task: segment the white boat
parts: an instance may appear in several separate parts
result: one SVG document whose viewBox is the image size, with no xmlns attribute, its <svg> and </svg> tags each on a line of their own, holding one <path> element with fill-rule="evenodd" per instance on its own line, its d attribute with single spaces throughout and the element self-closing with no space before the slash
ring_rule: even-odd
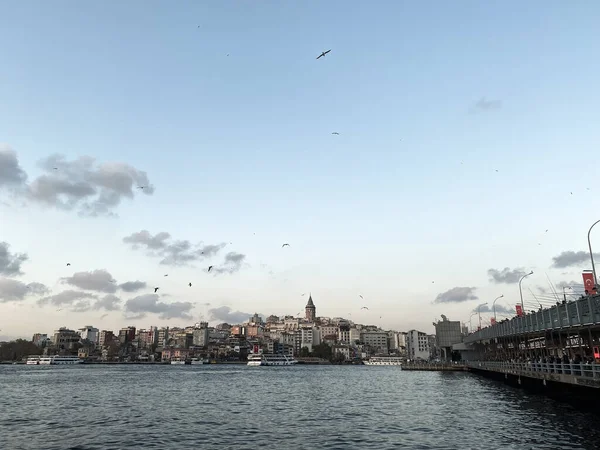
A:
<svg viewBox="0 0 600 450">
<path fill-rule="evenodd" d="M 185 365 L 186 363 L 186 362 L 185 358 L 172 358 L 170 364 L 173 365 Z"/>
<path fill-rule="evenodd" d="M 389 366 L 402 366 L 402 358 L 398 357 L 372 357 L 368 360 L 362 361 L 366 365 Z"/>
<path fill-rule="evenodd" d="M 40 356 L 29 356 L 26 361 L 26 365 L 39 365 L 40 363 Z"/>
<path fill-rule="evenodd" d="M 283 354 L 266 354 L 260 353 L 258 354 L 249 354 L 247 366 L 289 366 L 294 365 L 299 362 L 293 358 Z"/>
<path fill-rule="evenodd" d="M 204 364 L 204 361 L 202 359 L 198 358 L 192 358 L 191 361 L 191 365 L 200 365 Z"/>
<path fill-rule="evenodd" d="M 41 365 L 68 365 L 79 364 L 83 362 L 79 357 L 75 356 L 61 356 L 55 355 L 57 356 L 41 357 L 40 356 L 38 364 Z"/>
</svg>

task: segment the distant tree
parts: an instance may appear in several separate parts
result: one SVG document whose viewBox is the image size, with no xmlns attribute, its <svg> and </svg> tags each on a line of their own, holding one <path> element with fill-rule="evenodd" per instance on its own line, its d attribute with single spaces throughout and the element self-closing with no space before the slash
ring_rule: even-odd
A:
<svg viewBox="0 0 600 450">
<path fill-rule="evenodd" d="M 302 347 L 300 351 L 299 357 L 309 357 L 310 355 L 310 353 L 308 347 Z"/>
<path fill-rule="evenodd" d="M 331 360 L 332 356 L 332 350 L 331 348 L 328 344 L 322 343 L 321 344 L 313 346 L 312 356 L 328 360 Z"/>
<path fill-rule="evenodd" d="M 18 340 L 5 343 L 0 346 L 0 361 L 2 360 L 19 361 L 30 355 L 41 355 L 44 350 L 31 342 L 23 339 L 16 339 Z"/>
<path fill-rule="evenodd" d="M 340 364 L 346 361 L 346 360 L 345 356 L 341 353 L 338 352 L 333 356 L 332 361 L 334 363 Z"/>
</svg>

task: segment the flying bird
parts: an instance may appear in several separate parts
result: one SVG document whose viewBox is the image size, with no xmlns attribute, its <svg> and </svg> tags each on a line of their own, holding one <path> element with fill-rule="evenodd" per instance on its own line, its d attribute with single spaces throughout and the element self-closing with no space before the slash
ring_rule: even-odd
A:
<svg viewBox="0 0 600 450">
<path fill-rule="evenodd" d="M 282 248 L 286 246 L 288 246 L 289 248 L 290 244 L 286 243 L 282 245 Z"/>
<path fill-rule="evenodd" d="M 67 263 L 66 266 L 71 266 L 71 263 Z"/>
<path fill-rule="evenodd" d="M 304 293 L 302 294 L 301 295 L 301 296 L 305 296 L 305 293 Z"/>
<path fill-rule="evenodd" d="M 108 316 L 108 314 L 104 314 L 99 318 L 102 319 L 103 319 Z"/>
<path fill-rule="evenodd" d="M 58 170 L 58 167 L 53 167 L 53 170 Z"/>
<path fill-rule="evenodd" d="M 546 234 L 549 230 L 547 229 L 545 230 Z"/>
<path fill-rule="evenodd" d="M 210 272 L 213 267 L 212 264 L 210 267 L 209 265 L 208 272 Z"/>
<path fill-rule="evenodd" d="M 138 186 L 137 189 L 143 189 L 141 190 L 145 189 L 145 186 Z"/>
<path fill-rule="evenodd" d="M 361 295 L 359 295 L 360 298 L 364 300 L 364 297 Z"/>
<path fill-rule="evenodd" d="M 499 172 L 496 168 L 495 172 Z"/>
<path fill-rule="evenodd" d="M 164 274 L 164 277 L 167 277 L 168 275 L 169 274 Z"/>
<path fill-rule="evenodd" d="M 331 49 L 326 51 L 325 51 L 320 54 L 316 59 L 321 59 L 319 58 L 323 57 L 331 51 Z"/>
<path fill-rule="evenodd" d="M 333 132 L 330 134 L 334 135 L 338 135 L 341 133 L 337 132 Z"/>
<path fill-rule="evenodd" d="M 360 310 L 364 309 L 369 310 L 369 308 L 365 306 L 364 306 L 360 308 L 362 309 Z"/>
<path fill-rule="evenodd" d="M 189 286 L 190 287 L 192 287 L 192 283 L 190 281 Z"/>
<path fill-rule="evenodd" d="M 155 287 L 154 289 L 154 293 L 156 293 L 159 289 L 159 287 Z"/>
<path fill-rule="evenodd" d="M 62 311 L 62 308 L 58 308 L 60 309 L 57 309 L 57 311 Z"/>
</svg>

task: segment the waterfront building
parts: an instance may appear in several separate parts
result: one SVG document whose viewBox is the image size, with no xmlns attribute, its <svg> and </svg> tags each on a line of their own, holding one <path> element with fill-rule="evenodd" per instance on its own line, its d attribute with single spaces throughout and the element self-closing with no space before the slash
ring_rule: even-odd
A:
<svg viewBox="0 0 600 450">
<path fill-rule="evenodd" d="M 462 342 L 462 338 L 461 321 L 449 321 L 446 316 L 442 315 L 442 320 L 434 324 L 436 332 L 436 339 L 435 341 L 437 346 L 440 350 L 440 358 L 444 360 L 451 360 L 452 346 L 461 342 Z"/>
<path fill-rule="evenodd" d="M 135 339 L 136 331 L 136 327 L 132 326 L 128 326 L 123 328 L 119 331 L 118 340 L 123 344 L 130 342 L 133 342 Z"/>
<path fill-rule="evenodd" d="M 248 325 L 246 328 L 246 336 L 249 337 L 262 337 L 263 335 L 264 328 L 260 325 L 252 324 L 254 325 Z"/>
<path fill-rule="evenodd" d="M 108 330 L 102 330 L 99 335 L 99 339 L 98 342 L 100 347 L 103 347 L 108 345 L 113 341 L 115 337 L 113 332 Z"/>
<path fill-rule="evenodd" d="M 69 329 L 65 327 L 61 327 L 60 329 L 55 331 L 52 342 L 59 350 L 70 350 L 74 348 L 76 344 L 80 342 L 80 336 L 78 332 Z"/>
<path fill-rule="evenodd" d="M 345 360 L 349 360 L 353 357 L 353 352 L 351 348 L 347 345 L 343 344 L 335 344 L 332 348 L 332 352 L 334 356 L 337 355 L 341 355 L 343 356 Z"/>
<path fill-rule="evenodd" d="M 258 313 L 256 313 L 251 317 L 249 319 L 249 324 L 258 325 L 262 325 L 264 324 L 261 316 L 258 315 Z"/>
<path fill-rule="evenodd" d="M 388 333 L 384 331 L 365 331 L 360 334 L 360 341 L 364 344 L 375 350 L 376 353 L 382 353 L 387 354 L 389 353 L 388 338 Z"/>
<path fill-rule="evenodd" d="M 202 327 L 195 329 L 193 332 L 193 344 L 194 346 L 203 347 L 207 346 L 209 341 L 209 331 L 208 327 Z"/>
<path fill-rule="evenodd" d="M 157 335 L 158 333 L 157 341 L 158 345 L 162 347 L 167 346 L 170 335 L 169 337 L 169 327 L 163 327 L 158 330 Z"/>
<path fill-rule="evenodd" d="M 88 325 L 81 328 L 79 330 L 79 334 L 81 338 L 81 340 L 86 340 L 94 344 L 95 345 L 98 343 L 99 331 L 97 328 L 90 326 L 92 325 Z"/>
<path fill-rule="evenodd" d="M 321 341 L 327 336 L 334 336 L 337 338 L 339 331 L 339 327 L 335 325 L 322 325 L 319 327 L 320 333 L 320 337 Z"/>
<path fill-rule="evenodd" d="M 411 360 L 429 360 L 430 356 L 429 341 L 428 335 L 426 333 L 415 330 L 411 330 L 407 332 L 406 340 L 407 358 Z"/>
<path fill-rule="evenodd" d="M 308 348 L 308 352 L 312 352 L 313 346 L 313 326 L 304 326 L 295 331 L 294 336 L 294 347 L 296 355 L 300 354 L 301 349 L 305 347 Z"/>
<path fill-rule="evenodd" d="M 309 299 L 305 308 L 305 318 L 310 322 L 314 322 L 316 317 L 316 306 L 315 306 L 311 295 L 309 295 Z"/>
<path fill-rule="evenodd" d="M 45 345 L 48 339 L 48 338 L 47 334 L 37 333 L 36 332 L 33 336 L 32 341 L 36 346 L 41 347 Z"/>
</svg>

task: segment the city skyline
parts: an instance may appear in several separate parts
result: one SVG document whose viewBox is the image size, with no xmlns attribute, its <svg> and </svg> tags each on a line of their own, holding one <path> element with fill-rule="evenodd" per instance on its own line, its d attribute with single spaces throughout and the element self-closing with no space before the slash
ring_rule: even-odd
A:
<svg viewBox="0 0 600 450">
<path fill-rule="evenodd" d="M 596 84 L 600 63 L 592 58 L 599 4 L 558 5 L 535 2 L 517 8 L 513 5 L 404 5 L 393 2 L 344 8 L 342 3 L 296 5 L 236 4 L 234 11 L 226 5 L 186 4 L 177 9 L 165 4 L 147 10 L 139 0 L 122 5 L 68 7 L 40 3 L 5 5 L 6 27 L 0 30 L 6 61 L 0 79 L 0 244 L 0 291 L 0 340 L 56 329 L 69 322 L 116 330 L 138 319 L 161 327 L 205 319 L 212 323 L 254 314 L 294 315 L 312 294 L 321 316 L 343 317 L 389 329 L 431 330 L 431 321 L 442 314 L 465 323 L 480 303 L 487 319 L 492 303 L 511 311 L 520 301 L 518 282 L 523 274 L 533 271 L 522 286 L 527 309 L 554 301 L 550 280 L 560 296 L 567 285 L 582 293 L 581 271 L 591 268 L 587 244 L 587 230 L 599 217 L 592 207 L 600 189 L 584 175 L 585 166 L 594 161 L 600 132 L 591 125 L 598 121 Z M 599 226 L 591 236 L 596 252 L 600 252 Z"/>
</svg>

